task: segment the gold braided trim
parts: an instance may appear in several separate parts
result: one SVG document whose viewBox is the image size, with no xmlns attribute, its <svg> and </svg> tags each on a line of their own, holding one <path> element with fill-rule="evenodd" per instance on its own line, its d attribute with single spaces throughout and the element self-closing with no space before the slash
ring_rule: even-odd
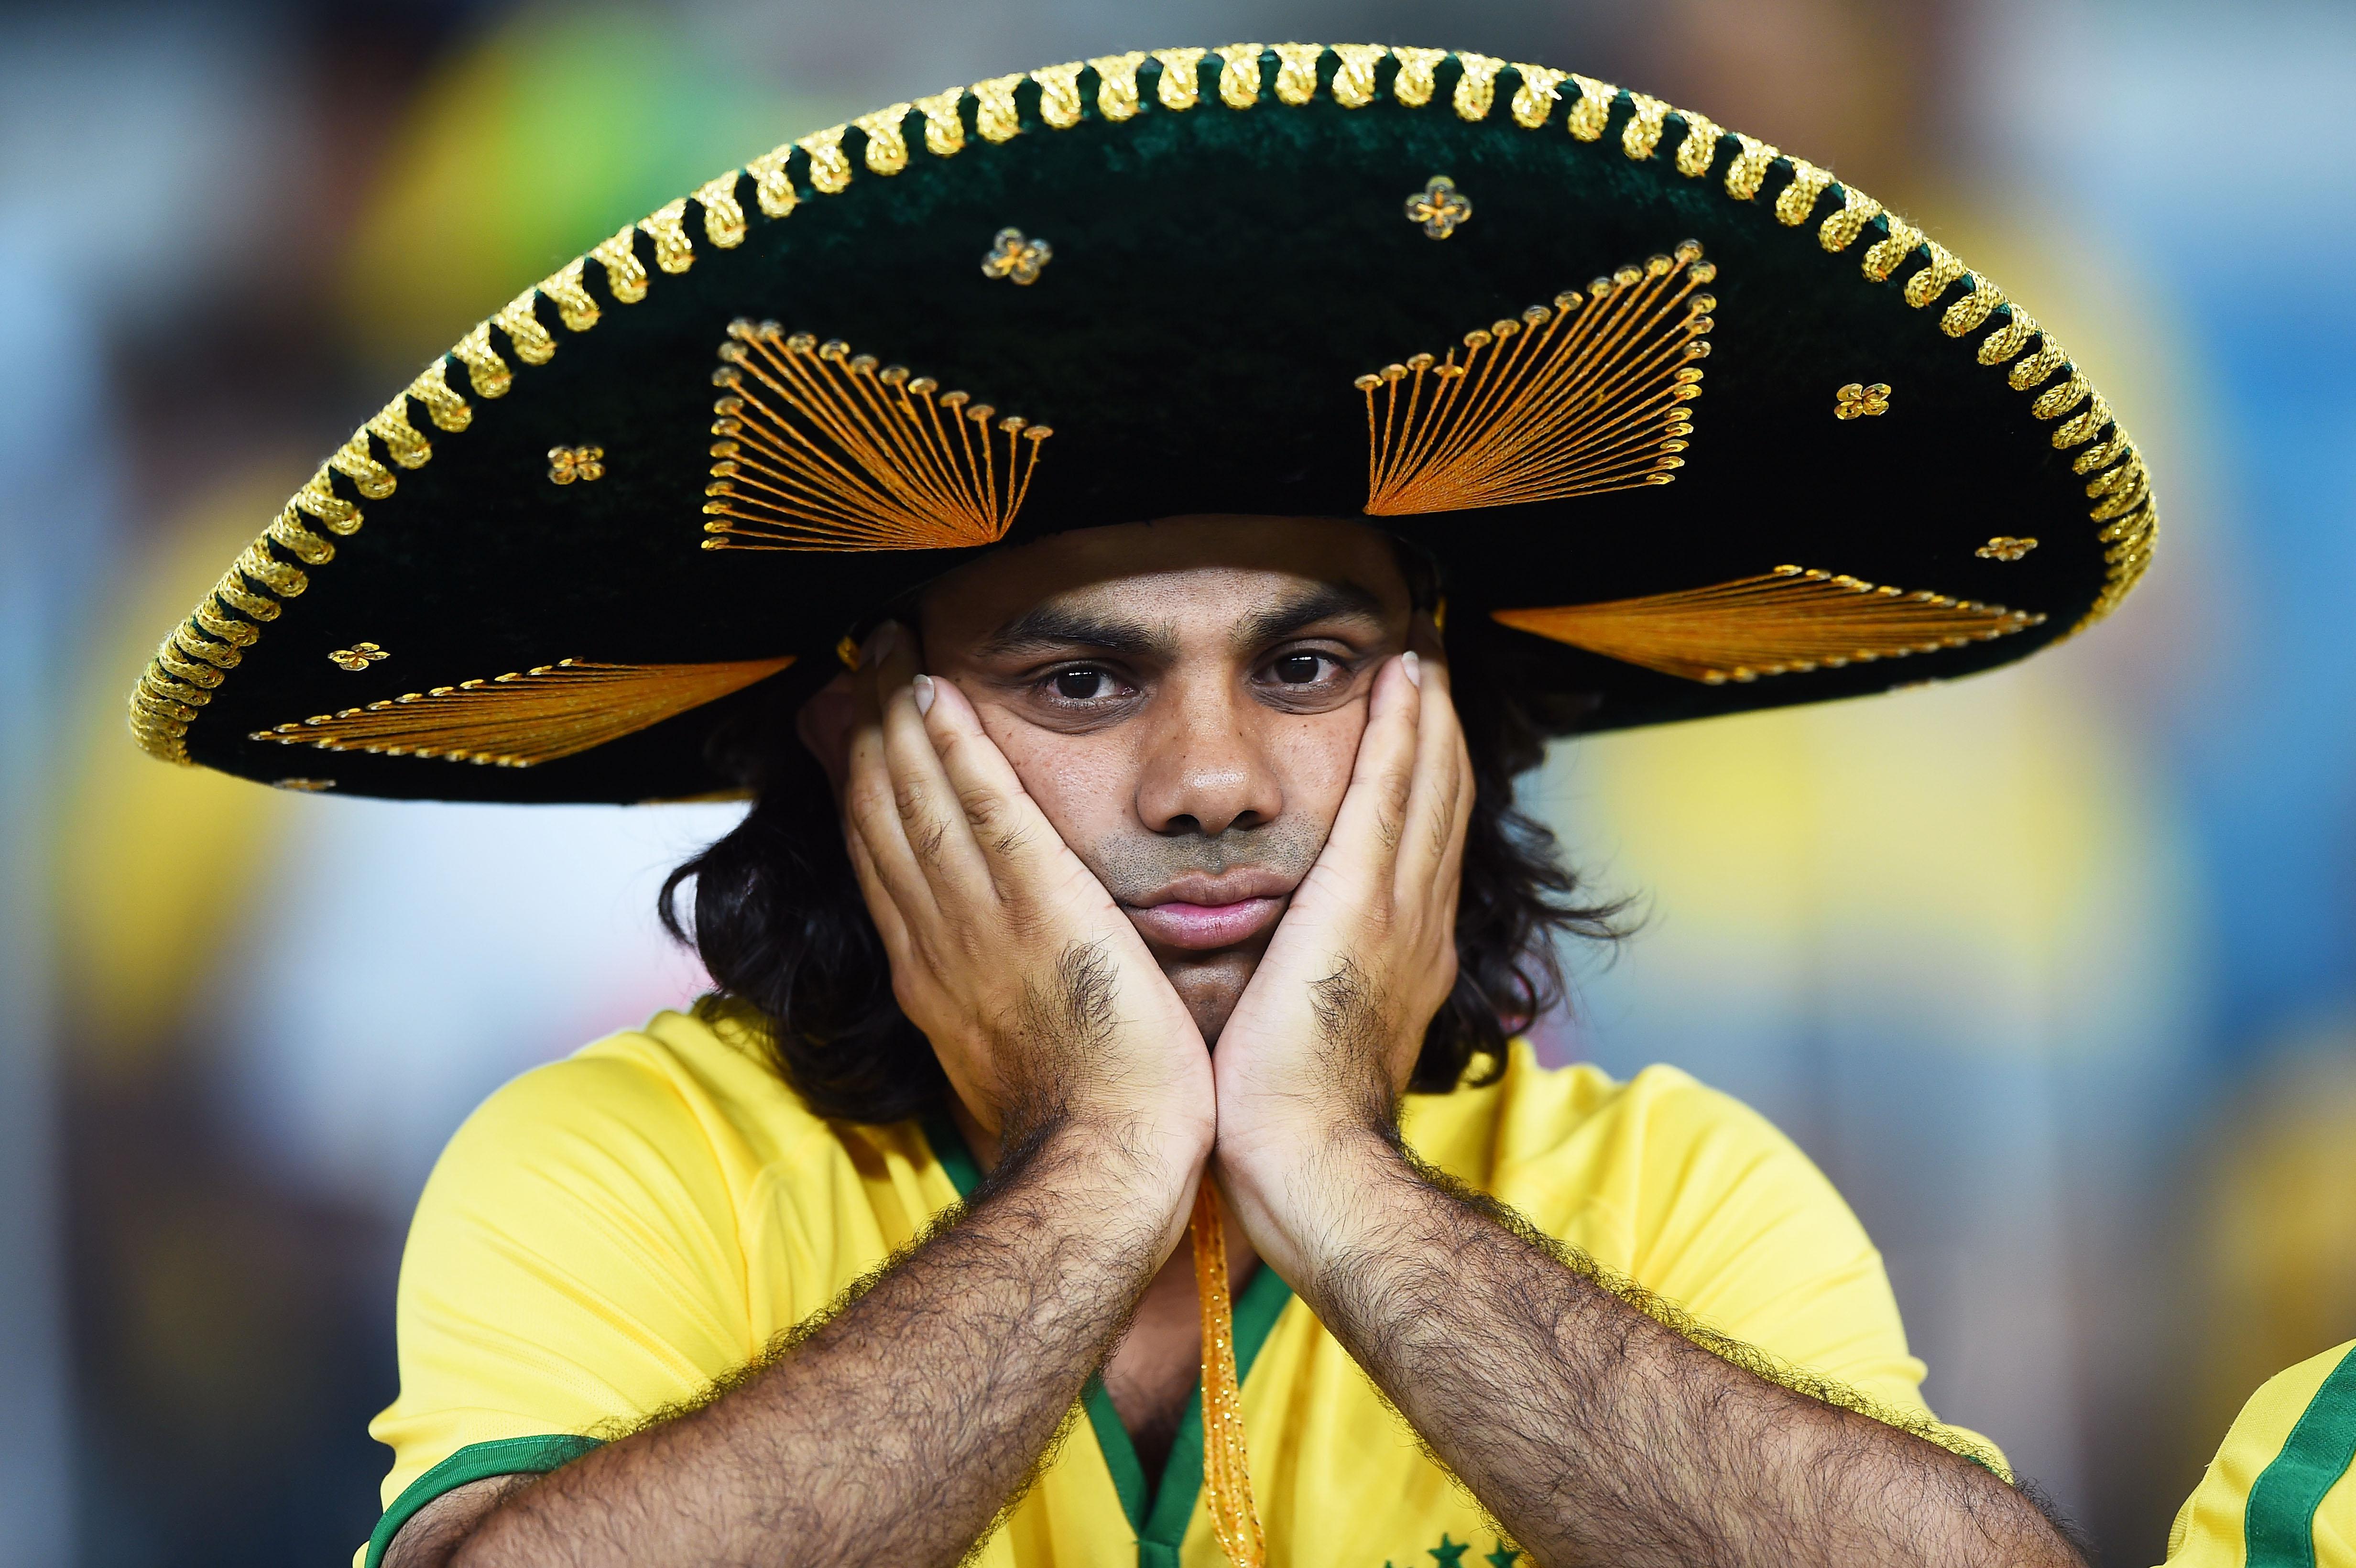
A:
<svg viewBox="0 0 2356 1568">
<path fill-rule="evenodd" d="M 1230 109 L 1248 110 L 1258 101 L 1260 86 L 1262 45 L 1258 43 L 1237 43 L 1221 47 L 1212 52 L 1221 60 L 1218 86 L 1220 101 Z"/>
<path fill-rule="evenodd" d="M 1376 68 L 1389 50 L 1379 45 L 1336 45 L 1332 48 L 1338 62 L 1331 89 L 1335 101 L 1346 108 L 1363 108 L 1374 101 L 1376 90 Z"/>
<path fill-rule="evenodd" d="M 1401 516 L 1545 501 L 1672 482 L 1692 429 L 1690 401 L 1698 396 L 1715 299 L 1695 290 L 1717 275 L 1697 242 L 1686 241 L 1671 255 L 1658 255 L 1522 314 L 1465 335 L 1462 364 L 1452 347 L 1441 360 L 1424 353 L 1355 380 L 1366 400 L 1370 445 L 1368 516 Z"/>
<path fill-rule="evenodd" d="M 900 102 L 859 117 L 849 123 L 866 136 L 863 162 L 870 171 L 887 177 L 905 168 L 908 155 L 901 125 L 913 106 L 907 102 Z"/>
<path fill-rule="evenodd" d="M 1620 90 L 1612 84 L 1572 72 L 1570 78 L 1580 94 L 1567 117 L 1567 129 L 1573 138 L 1585 142 L 1598 141 L 1603 133 L 1612 104 Z"/>
<path fill-rule="evenodd" d="M 1777 220 L 1788 227 L 1798 227 L 1808 220 L 1821 194 L 1833 180 L 1830 173 L 1802 159 L 1791 158 L 1792 178 L 1776 198 L 1773 208 Z"/>
<path fill-rule="evenodd" d="M 1686 133 L 1679 144 L 1675 158 L 1675 164 L 1680 174 L 1692 179 L 1707 175 L 1714 161 L 1719 141 L 1723 132 L 1715 123 L 1692 111 L 1676 111 L 1686 124 Z"/>
<path fill-rule="evenodd" d="M 1660 100 L 1632 91 L 1629 95 L 1633 111 L 1622 134 L 1622 146 L 1626 156 L 1633 160 L 1645 160 L 1652 157 L 1664 131 L 1666 117 L 1672 107 Z"/>
<path fill-rule="evenodd" d="M 1220 1203 L 1213 1182 L 1201 1182 L 1190 1223 L 1200 1316 L 1204 1491 L 1214 1532 L 1233 1568 L 1264 1568 L 1267 1559 L 1265 1541 L 1252 1497 L 1234 1345 L 1233 1312 Z"/>
<path fill-rule="evenodd" d="M 1516 62 L 1512 66 L 1520 80 L 1510 106 L 1515 123 L 1526 129 L 1534 129 L 1543 125 L 1558 99 L 1561 83 L 1569 79 L 1569 73 L 1537 65 Z"/>
<path fill-rule="evenodd" d="M 733 249 L 743 241 L 747 231 L 746 217 L 735 193 L 740 172 L 732 170 L 698 187 L 691 197 L 701 208 L 706 239 L 717 249 Z"/>
<path fill-rule="evenodd" d="M 1199 102 L 1199 68 L 1207 52 L 1200 48 L 1156 49 L 1151 55 L 1162 67 L 1157 88 L 1157 100 L 1163 108 L 1177 112 L 1191 110 Z"/>
<path fill-rule="evenodd" d="M 1087 62 L 1098 77 L 1098 107 L 1099 114 L 1108 122 L 1119 123 L 1136 116 L 1141 106 L 1136 74 L 1148 57 L 1143 51 L 1132 51 L 1119 55 L 1092 58 Z"/>
<path fill-rule="evenodd" d="M 605 268 L 609 293 L 622 304 L 642 302 L 649 285 L 648 274 L 636 254 L 636 225 L 627 226 L 592 250 L 589 255 Z"/>
<path fill-rule="evenodd" d="M 1923 592 L 1909 592 L 1826 571 L 1784 565 L 1767 574 L 1706 587 L 1599 603 L 1492 612 L 1498 623 L 1622 661 L 1713 685 L 1957 647 L 2017 633 L 2043 623 L 2044 615 Z"/>
<path fill-rule="evenodd" d="M 1507 63 L 1501 59 L 1474 53 L 1459 53 L 1460 76 L 1451 96 L 1451 104 L 1458 118 L 1470 122 L 1485 119 L 1494 102 L 1495 76 Z"/>
<path fill-rule="evenodd" d="M 790 214 L 798 204 L 798 195 L 790 173 L 790 158 L 797 149 L 794 144 L 786 144 L 753 160 L 745 165 L 745 173 L 753 177 L 755 183 L 756 202 L 764 215 L 771 219 L 781 219 Z"/>
<path fill-rule="evenodd" d="M 954 88 L 933 95 L 914 100 L 914 107 L 924 115 L 926 150 L 936 157 L 949 157 L 964 148 L 964 124 L 958 110 L 966 90 Z"/>
<path fill-rule="evenodd" d="M 1085 65 L 1081 60 L 1035 69 L 1028 74 L 1040 87 L 1039 108 L 1042 120 L 1053 129 L 1067 129 L 1078 123 L 1085 114 L 1077 80 Z"/>
<path fill-rule="evenodd" d="M 1323 51 L 1321 45 L 1290 43 L 1273 46 L 1280 61 L 1275 89 L 1279 101 L 1295 106 L 1308 103 L 1314 96 L 1317 86 L 1319 59 Z"/>
<path fill-rule="evenodd" d="M 732 324 L 712 380 L 724 390 L 716 403 L 703 548 L 842 550 L 968 548 L 994 542 L 1004 535 L 1020 508 L 1048 429 L 972 400 L 964 391 L 938 392 L 935 379 L 851 352 L 847 344 L 742 318 Z M 1005 438 L 1002 480 L 992 435 Z"/>
<path fill-rule="evenodd" d="M 573 660 L 432 688 L 254 731 L 247 738 L 332 752 L 416 756 L 515 768 L 530 767 L 588 751 L 750 686 L 796 662 L 788 656 L 738 662 L 639 666 Z"/>
<path fill-rule="evenodd" d="M 805 154 L 807 160 L 807 174 L 813 187 L 821 194 L 838 194 L 851 182 L 852 171 L 849 160 L 841 144 L 847 125 L 835 125 L 799 138 L 794 144 Z"/>
<path fill-rule="evenodd" d="M 686 197 L 680 197 L 669 202 L 641 221 L 637 227 L 654 240 L 657 255 L 657 266 L 667 274 L 683 273 L 689 270 L 694 260 L 693 249 L 685 229 Z"/>
<path fill-rule="evenodd" d="M 1782 155 L 1776 146 L 1740 133 L 1733 133 L 1739 151 L 1730 165 L 1724 183 L 1727 194 L 1736 199 L 1747 201 L 1756 197 L 1771 166 Z"/>
<path fill-rule="evenodd" d="M 1826 219 L 1819 229 L 1819 240 L 1822 250 L 1836 253 L 1843 250 L 1861 234 L 1866 224 L 1884 211 L 1878 201 L 1851 187 L 1844 187 L 1842 208 Z"/>
<path fill-rule="evenodd" d="M 1399 64 L 1391 88 L 1394 98 L 1402 104 L 1410 107 L 1422 107 L 1430 101 L 1436 86 L 1435 75 L 1438 66 L 1448 58 L 1448 50 L 1393 46 L 1389 51 Z"/>
<path fill-rule="evenodd" d="M 576 258 L 541 283 L 539 292 L 556 306 L 562 325 L 571 332 L 581 333 L 592 329 L 602 318 L 602 310 L 588 291 L 584 280 L 586 258 Z"/>
</svg>

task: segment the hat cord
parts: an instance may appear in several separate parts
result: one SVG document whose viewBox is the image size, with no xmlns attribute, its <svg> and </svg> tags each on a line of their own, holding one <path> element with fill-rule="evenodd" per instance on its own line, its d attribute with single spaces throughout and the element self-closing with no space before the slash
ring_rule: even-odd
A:
<svg viewBox="0 0 2356 1568">
<path fill-rule="evenodd" d="M 1267 1549 L 1251 1492 L 1234 1344 L 1234 1325 L 1220 1201 L 1207 1175 L 1199 1185 L 1191 1223 L 1194 1260 L 1201 1317 L 1204 1473 L 1209 1516 L 1217 1539 L 1234 1568 L 1264 1568 Z"/>
</svg>

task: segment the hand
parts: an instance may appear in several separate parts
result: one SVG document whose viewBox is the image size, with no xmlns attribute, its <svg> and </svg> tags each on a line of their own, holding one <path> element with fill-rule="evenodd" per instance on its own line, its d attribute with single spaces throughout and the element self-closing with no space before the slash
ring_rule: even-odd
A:
<svg viewBox="0 0 2356 1568">
<path fill-rule="evenodd" d="M 1426 1029 L 1456 980 L 1455 928 L 1464 838 L 1474 790 L 1470 763 L 1436 645 L 1391 662 L 1378 673 L 1353 777 L 1323 851 L 1301 884 L 1220 1038 L 1213 1061 L 1218 1100 L 1218 1170 L 1256 1243 L 1282 1267 L 1283 1189 L 1303 1159 L 1353 1134 L 1380 1139 L 1415 1064 Z"/>
<path fill-rule="evenodd" d="M 1209 1057 L 1199 1030 L 1129 921 L 1047 820 L 954 684 L 918 675 L 912 636 L 891 624 L 878 631 L 854 680 L 861 708 L 851 740 L 845 793 L 846 840 L 870 910 L 888 952 L 896 1000 L 934 1047 L 957 1093 L 975 1116 L 1008 1145 L 1064 1122 L 1108 1134 L 1114 1147 L 1176 1180 L 1172 1195 L 1187 1199 L 1211 1139 L 1214 1115 Z"/>
</svg>

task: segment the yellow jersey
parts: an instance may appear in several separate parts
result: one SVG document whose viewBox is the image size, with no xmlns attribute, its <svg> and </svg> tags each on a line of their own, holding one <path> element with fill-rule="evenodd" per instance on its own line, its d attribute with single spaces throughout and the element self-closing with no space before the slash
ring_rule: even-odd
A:
<svg viewBox="0 0 2356 1568">
<path fill-rule="evenodd" d="M 479 1477 L 552 1470 L 741 1367 L 916 1236 L 980 1177 L 947 1117 L 882 1126 L 827 1121 L 809 1111 L 766 1061 L 742 1011 L 710 1003 L 689 1014 L 669 1012 L 509 1083 L 457 1131 L 424 1189 L 407 1244 L 398 1291 L 400 1396 L 369 1427 L 394 1453 L 379 1527 L 354 1562 L 373 1568 L 401 1524 L 434 1497 Z M 1801 1152 L 1754 1112 L 1671 1068 L 1653 1066 L 1622 1083 L 1588 1064 L 1548 1070 L 1518 1040 L 1495 1083 L 1405 1101 L 1406 1141 L 1431 1164 L 1514 1207 L 1548 1234 L 1803 1376 L 1830 1380 L 1910 1424 L 1931 1421 L 1881 1261 L 1847 1205 Z M 1352 1360 L 1271 1268 L 1259 1267 L 1237 1298 L 1235 1343 L 1252 1484 L 1274 1565 L 1317 1568 L 1517 1561 L 1476 1502 L 1431 1460 Z M 1201 1503 L 1200 1390 L 1154 1488 L 1101 1387 L 1090 1384 L 1085 1414 L 975 1561 L 986 1568 L 1213 1568 L 1225 1562 Z M 1934 1427 L 1934 1436 L 2001 1471 L 2002 1460 L 1974 1434 Z"/>
<path fill-rule="evenodd" d="M 2356 1341 L 2351 1341 L 2287 1369 L 2264 1383 L 2236 1417 L 2202 1478 L 2178 1512 L 2169 1539 L 2166 1568 L 2356 1568 Z"/>
</svg>

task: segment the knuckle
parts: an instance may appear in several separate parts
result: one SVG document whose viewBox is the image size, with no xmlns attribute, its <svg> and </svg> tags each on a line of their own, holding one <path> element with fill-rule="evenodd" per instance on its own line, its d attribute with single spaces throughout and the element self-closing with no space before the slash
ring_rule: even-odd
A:
<svg viewBox="0 0 2356 1568">
<path fill-rule="evenodd" d="M 898 779 L 894 782 L 893 797 L 895 808 L 904 819 L 916 817 L 924 809 L 925 795 L 920 785 L 914 779 Z"/>
<path fill-rule="evenodd" d="M 998 822 L 1005 813 L 1006 804 L 998 791 L 988 785 L 977 783 L 964 785 L 958 792 L 959 805 L 969 822 L 979 829 L 987 828 Z"/>
</svg>

